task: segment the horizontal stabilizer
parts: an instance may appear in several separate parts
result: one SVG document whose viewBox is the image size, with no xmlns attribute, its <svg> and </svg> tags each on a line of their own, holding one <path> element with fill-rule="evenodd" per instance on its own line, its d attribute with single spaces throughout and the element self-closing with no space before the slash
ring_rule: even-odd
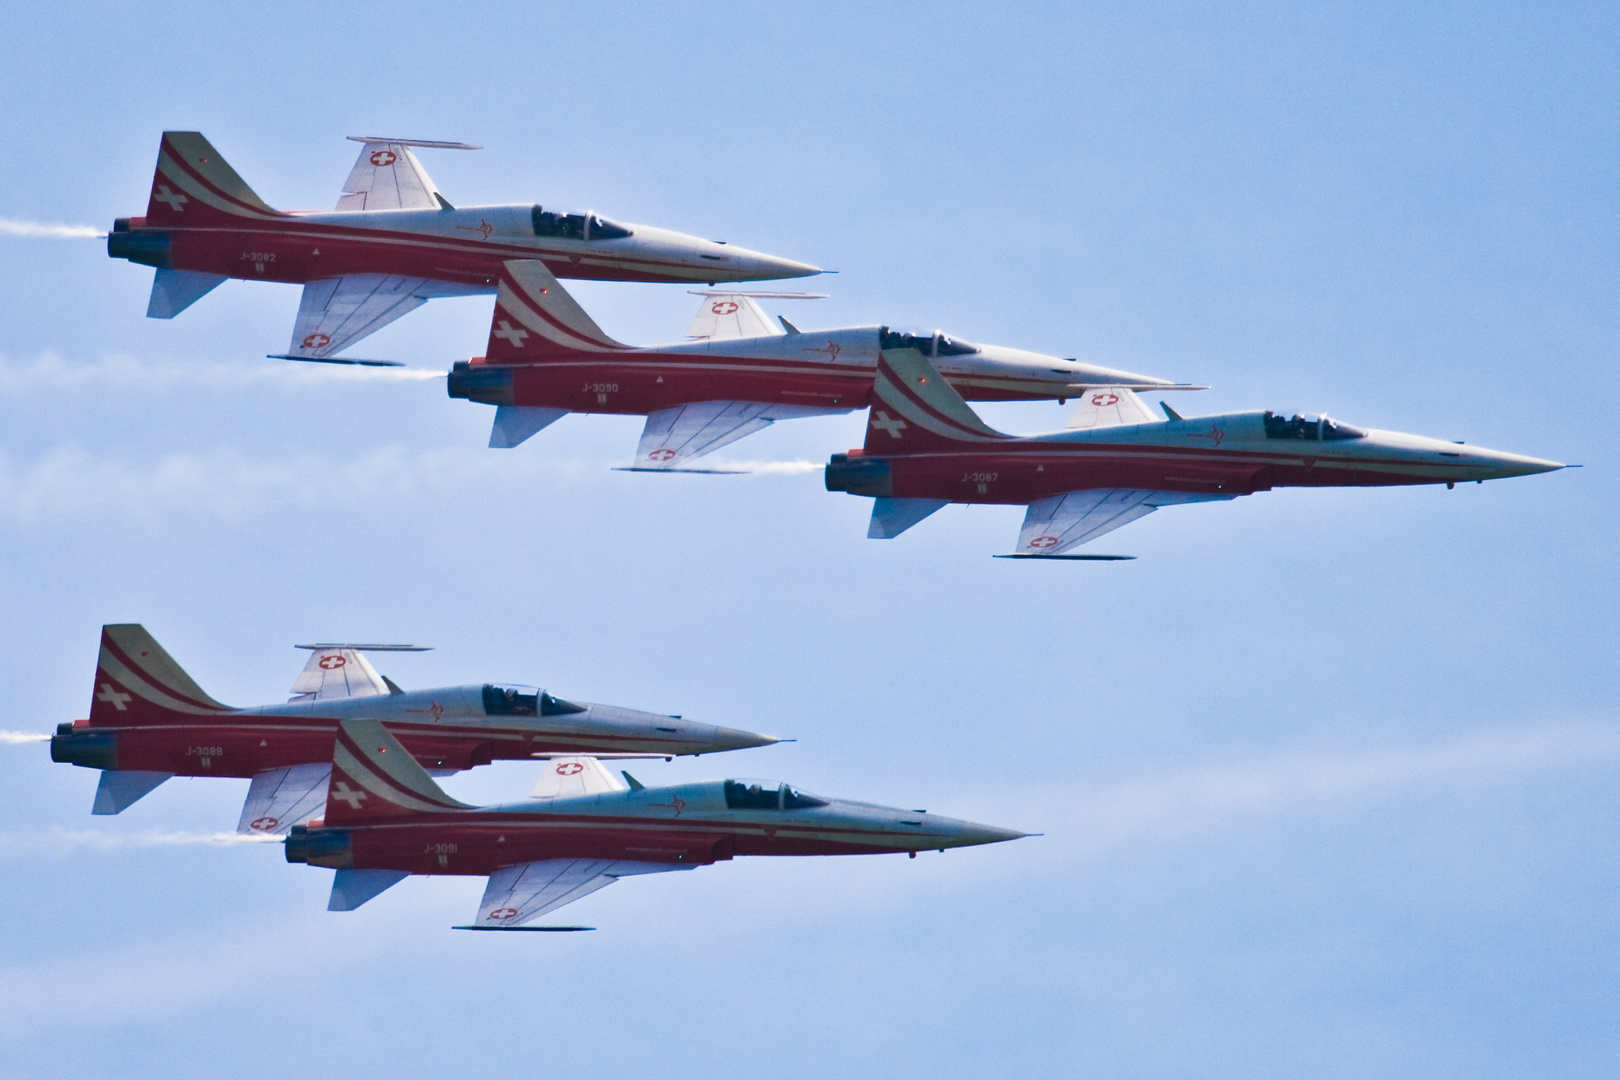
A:
<svg viewBox="0 0 1620 1080">
<path fill-rule="evenodd" d="M 171 319 L 226 280 L 226 276 L 201 272 L 166 269 L 159 268 L 156 272 L 146 314 L 148 318 Z"/>
<path fill-rule="evenodd" d="M 406 871 L 339 869 L 335 875 L 327 911 L 349 911 L 354 910 L 409 876 Z"/>
<path fill-rule="evenodd" d="M 545 407 L 501 405 L 497 407 L 489 442 L 489 448 L 514 448 L 541 430 L 568 414 L 569 410 Z"/>
<path fill-rule="evenodd" d="M 106 770 L 102 772 L 93 803 L 92 815 L 117 815 L 160 785 L 175 774 L 162 772 Z"/>
<path fill-rule="evenodd" d="M 877 539 L 894 538 L 946 505 L 949 501 L 941 499 L 897 498 L 880 497 L 875 499 L 867 537 Z"/>
</svg>

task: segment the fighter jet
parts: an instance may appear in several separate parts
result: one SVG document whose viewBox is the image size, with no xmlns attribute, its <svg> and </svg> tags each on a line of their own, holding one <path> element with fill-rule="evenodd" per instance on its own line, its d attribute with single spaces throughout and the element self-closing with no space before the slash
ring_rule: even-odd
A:
<svg viewBox="0 0 1620 1080">
<path fill-rule="evenodd" d="M 590 929 L 585 927 L 531 927 L 523 924 L 627 876 L 691 869 L 744 855 L 828 855 L 918 852 L 1012 840 L 1027 834 L 928 814 L 821 797 L 777 782 L 730 780 L 647 788 L 625 772 L 616 778 L 591 756 L 553 761 L 529 800 L 479 808 L 449 797 L 379 722 L 345 719 L 336 738 L 325 820 L 294 827 L 284 842 L 287 861 L 337 869 L 327 910 L 352 910 L 412 874 L 489 876 L 476 921 L 460 930 L 518 930 Z"/>
<path fill-rule="evenodd" d="M 493 293 L 502 261 L 515 258 L 542 259 L 563 277 L 623 281 L 716 283 L 807 276 L 822 272 L 813 266 L 655 227 L 617 222 L 593 212 L 527 204 L 453 207 L 425 172 L 411 148 L 479 149 L 466 144 L 351 135 L 363 146 L 334 212 L 276 211 L 259 198 L 199 132 L 164 132 L 146 216 L 117 219 L 108 238 L 108 255 L 157 268 L 147 317 L 170 319 L 228 278 L 305 284 L 287 359 L 356 363 L 333 355 L 432 298 Z"/>
<path fill-rule="evenodd" d="M 949 503 L 1028 504 L 1014 558 L 1118 559 L 1128 556 L 1070 554 L 1073 549 L 1164 506 L 1230 499 L 1275 487 L 1372 486 L 1474 482 L 1560 470 L 1560 463 L 1401 433 L 1359 428 L 1324 416 L 1254 411 L 1186 419 L 1163 405 L 1167 420 L 1158 420 L 1130 389 L 1097 390 L 1085 396 L 1065 432 L 1024 437 L 1005 435 L 986 426 L 935 367 L 915 349 L 885 350 L 880 361 L 864 447 L 833 456 L 824 473 L 827 490 L 876 497 L 868 537 L 893 538 Z"/>
<path fill-rule="evenodd" d="M 319 813 L 327 790 L 335 731 L 344 718 L 364 717 L 385 722 L 422 765 L 444 774 L 507 759 L 539 759 L 584 752 L 611 757 L 674 757 L 769 745 L 778 741 L 770 736 L 691 722 L 680 717 L 567 700 L 531 686 L 495 682 L 407 692 L 376 672 L 364 653 L 422 651 L 418 645 L 314 644 L 297 646 L 311 652 L 287 703 L 239 709 L 223 705 L 204 692 L 140 624 L 104 625 L 89 719 L 60 724 L 50 743 L 53 761 L 103 770 L 91 813 L 116 815 L 174 775 L 252 778 L 237 831 L 275 836 Z"/>
<path fill-rule="evenodd" d="M 847 413 L 868 405 L 879 350 L 911 347 L 932 358 L 959 392 L 976 400 L 1067 399 L 1095 386 L 1191 389 L 1162 379 L 999 346 L 972 344 L 938 332 L 910 334 L 879 325 L 803 333 L 788 320 L 770 321 L 749 293 L 708 292 L 685 343 L 641 348 L 624 345 L 606 335 L 539 261 L 513 260 L 503 267 L 486 355 L 455 364 L 447 382 L 450 396 L 498 406 L 489 446 L 511 448 L 571 411 L 648 416 L 632 468 L 643 471 L 730 471 L 686 468 L 689 462 L 782 419 Z"/>
</svg>

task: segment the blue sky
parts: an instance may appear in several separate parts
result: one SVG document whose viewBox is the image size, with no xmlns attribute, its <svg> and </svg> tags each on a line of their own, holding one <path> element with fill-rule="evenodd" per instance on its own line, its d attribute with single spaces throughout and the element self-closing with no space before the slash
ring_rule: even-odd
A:
<svg viewBox="0 0 1620 1080">
<path fill-rule="evenodd" d="M 324 912 L 329 874 L 283 863 L 278 848 L 208 842 L 234 824 L 246 781 L 172 782 L 116 819 L 88 816 L 94 773 L 51 764 L 40 744 L 0 745 L 0 1071 L 33 1077 L 483 1073 L 834 1076 L 1609 1076 L 1620 1049 L 1615 608 L 1616 100 L 1615 9 L 1601 5 L 611 5 L 394 5 L 363 16 L 322 5 L 137 7 L 59 3 L 0 34 L 5 219 L 98 226 L 142 210 L 161 129 L 199 128 L 272 206 L 332 205 L 362 133 L 481 142 L 480 153 L 424 153 L 424 164 L 453 202 L 547 201 L 709 236 L 837 269 L 827 300 L 777 307 L 804 327 L 887 321 L 1210 384 L 1181 411 L 1288 408 L 1583 464 L 1583 469 L 1458 489 L 1286 492 L 1161 512 L 1109 540 L 1136 563 L 1035 565 L 989 559 L 1017 536 L 1018 509 L 951 507 L 892 543 L 864 540 L 868 501 L 824 492 L 815 470 L 726 477 L 626 475 L 640 420 L 570 417 L 512 453 L 483 450 L 490 414 L 423 378 L 281 366 L 298 290 L 230 282 L 170 323 L 143 318 L 150 271 L 107 259 L 99 241 L 0 236 L 0 653 L 11 731 L 42 731 L 86 713 L 99 624 L 141 620 L 214 696 L 242 705 L 282 699 L 310 640 L 416 640 L 439 648 L 381 665 L 407 688 L 497 678 L 799 738 L 763 751 L 638 769 L 649 784 L 738 773 L 1046 833 L 1039 839 L 915 859 L 749 860 L 619 885 L 569 909 L 594 935 L 459 935 L 481 881 L 413 879 L 351 915 Z M 483 350 L 490 300 L 433 301 L 366 344 L 429 372 Z M 611 333 L 638 343 L 679 338 L 696 302 L 679 287 L 589 284 L 576 293 Z M 782 424 L 723 452 L 732 461 L 817 463 L 860 440 L 861 417 Z M 470 801 L 525 792 L 533 768 L 503 764 L 447 781 Z M 1060 427 L 1064 409 L 1036 403 L 985 410 L 1012 431 Z"/>
</svg>

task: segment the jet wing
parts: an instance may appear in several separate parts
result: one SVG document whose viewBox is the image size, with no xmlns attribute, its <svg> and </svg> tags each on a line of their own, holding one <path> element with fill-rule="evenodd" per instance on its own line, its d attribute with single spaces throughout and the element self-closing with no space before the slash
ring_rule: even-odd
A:
<svg viewBox="0 0 1620 1080">
<path fill-rule="evenodd" d="M 730 401 L 707 401 L 660 410 L 649 415 L 641 438 L 633 468 L 642 471 L 680 471 L 684 464 L 767 427 L 777 420 L 848 413 L 851 409 Z"/>
<path fill-rule="evenodd" d="M 352 647 L 338 646 L 310 646 L 311 656 L 295 681 L 289 702 L 319 699 L 346 698 L 387 695 L 391 692 L 387 684 L 361 653 Z"/>
<path fill-rule="evenodd" d="M 322 815 L 328 789 L 331 769 L 330 761 L 279 768 L 259 773 L 253 777 L 236 832 L 244 834 L 285 835 L 292 826 Z"/>
<path fill-rule="evenodd" d="M 711 290 L 688 290 L 693 294 L 703 298 L 698 311 L 689 325 L 686 337 L 697 340 L 720 340 L 761 337 L 784 336 L 790 324 L 780 324 L 769 317 L 757 303 L 757 299 L 821 299 L 827 295 L 798 292 L 742 292 Z"/>
<path fill-rule="evenodd" d="M 335 208 L 340 211 L 408 209 L 438 209 L 450 207 L 411 150 L 412 146 L 447 149 L 477 149 L 481 147 L 460 143 L 349 136 L 349 140 L 363 144 L 356 163 L 344 185 L 343 194 Z"/>
<path fill-rule="evenodd" d="M 356 274 L 310 282 L 304 288 L 287 359 L 324 360 L 434 298 L 484 294 L 491 289 L 396 275 Z"/>
<path fill-rule="evenodd" d="M 548 761 L 544 772 L 530 793 L 532 799 L 562 798 L 629 790 L 629 785 L 604 766 L 598 759 L 588 756 L 555 757 Z"/>
<path fill-rule="evenodd" d="M 1029 505 L 1020 535 L 1016 554 L 1020 556 L 1056 556 L 1147 515 L 1162 506 L 1231 499 L 1233 495 L 1120 489 L 1094 489 L 1047 498 Z"/>
<path fill-rule="evenodd" d="M 468 929 L 510 929 L 581 898 L 627 876 L 691 869 L 692 865 L 627 861 L 576 859 L 553 859 L 526 863 L 501 869 L 490 876 L 475 924 Z"/>
<path fill-rule="evenodd" d="M 1067 422 L 1066 427 L 1072 429 L 1087 429 L 1160 422 L 1162 418 L 1155 415 L 1136 393 L 1125 387 L 1095 387 L 1084 392 L 1079 403 Z"/>
</svg>

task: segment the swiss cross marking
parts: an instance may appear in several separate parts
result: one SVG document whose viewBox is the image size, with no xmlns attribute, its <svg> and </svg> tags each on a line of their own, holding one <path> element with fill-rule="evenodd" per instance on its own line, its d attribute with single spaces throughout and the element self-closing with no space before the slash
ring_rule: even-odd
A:
<svg viewBox="0 0 1620 1080">
<path fill-rule="evenodd" d="M 100 690 L 96 695 L 95 699 L 112 704 L 115 709 L 120 712 L 127 711 L 127 703 L 132 699 L 132 695 L 118 691 L 112 683 L 103 683 Z"/>
<path fill-rule="evenodd" d="M 488 914 L 488 918 L 495 920 L 508 920 L 515 917 L 520 913 L 517 909 L 510 907 L 503 907 L 492 910 Z"/>
<path fill-rule="evenodd" d="M 711 304 L 711 311 L 717 315 L 728 315 L 736 312 L 739 308 L 738 303 L 727 301 L 721 301 Z"/>
<path fill-rule="evenodd" d="M 567 776 L 577 775 L 585 770 L 585 766 L 579 762 L 565 762 L 558 765 L 555 770 L 556 774 Z"/>
<path fill-rule="evenodd" d="M 649 460 L 660 462 L 671 460 L 677 456 L 677 452 L 669 448 L 660 448 L 648 453 Z"/>
<path fill-rule="evenodd" d="M 370 163 L 376 167 L 387 167 L 393 165 L 397 160 L 397 155 L 391 151 L 387 150 L 380 150 L 371 154 L 369 158 Z"/>
<path fill-rule="evenodd" d="M 248 824 L 250 828 L 257 831 L 267 831 L 275 829 L 279 824 L 279 819 L 271 816 L 263 816 L 255 819 Z"/>
<path fill-rule="evenodd" d="M 885 410 L 878 410 L 873 415 L 870 425 L 873 428 L 885 431 L 895 439 L 902 438 L 900 432 L 908 426 L 903 420 L 891 418 Z"/>
<path fill-rule="evenodd" d="M 323 333 L 317 332 L 308 335 L 302 340 L 301 347 L 308 349 L 319 349 L 324 348 L 330 344 L 331 338 Z"/>
<path fill-rule="evenodd" d="M 1052 548 L 1060 542 L 1059 538 L 1049 535 L 1045 535 L 1032 539 L 1029 543 L 1029 547 L 1043 550 Z"/>
<path fill-rule="evenodd" d="M 523 348 L 526 337 L 530 335 L 530 331 L 512 326 L 509 320 L 501 319 L 498 324 L 498 328 L 493 332 L 492 337 L 503 339 L 510 343 L 513 348 Z"/>
<path fill-rule="evenodd" d="M 183 204 L 190 201 L 187 196 L 173 191 L 166 185 L 160 185 L 152 196 L 153 201 L 166 203 L 174 212 L 183 212 Z"/>
<path fill-rule="evenodd" d="M 334 670 L 346 666 L 346 658 L 340 655 L 329 655 L 321 658 L 318 662 L 318 666 L 324 670 Z"/>
<path fill-rule="evenodd" d="M 1091 399 L 1091 405 L 1099 407 L 1103 407 L 1115 405 L 1119 402 L 1120 398 L 1118 393 L 1108 392 L 1094 394 Z"/>
<path fill-rule="evenodd" d="M 332 798 L 343 801 L 353 810 L 358 810 L 362 801 L 368 797 L 368 793 L 362 790 L 357 790 L 350 788 L 346 781 L 339 781 L 330 794 Z"/>
</svg>

